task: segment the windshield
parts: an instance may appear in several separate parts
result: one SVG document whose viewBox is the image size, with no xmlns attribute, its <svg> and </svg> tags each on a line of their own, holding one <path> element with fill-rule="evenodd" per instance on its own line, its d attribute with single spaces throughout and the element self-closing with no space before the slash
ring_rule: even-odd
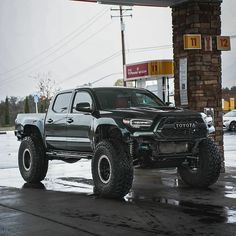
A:
<svg viewBox="0 0 236 236">
<path fill-rule="evenodd" d="M 226 117 L 236 117 L 236 111 L 231 111 L 227 113 L 223 116 Z"/>
<path fill-rule="evenodd" d="M 156 108 L 165 106 L 165 104 L 157 97 L 151 93 L 147 92 L 144 90 L 133 89 L 111 88 L 105 88 L 107 89 L 101 88 L 96 88 L 98 89 L 94 89 L 100 104 L 101 109 L 105 109 L 103 110 L 110 109 L 122 108 L 139 107 L 145 107 Z"/>
</svg>

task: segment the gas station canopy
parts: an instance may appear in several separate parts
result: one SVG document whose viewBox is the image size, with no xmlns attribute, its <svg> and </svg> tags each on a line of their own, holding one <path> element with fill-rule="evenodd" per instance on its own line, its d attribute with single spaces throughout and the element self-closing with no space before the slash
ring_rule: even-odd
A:
<svg viewBox="0 0 236 236">
<path fill-rule="evenodd" d="M 166 7 L 173 6 L 184 2 L 191 1 L 189 0 L 72 0 L 74 1 L 91 2 L 95 2 L 103 4 L 116 5 L 123 5 L 132 6 L 136 5 L 145 6 Z M 214 1 L 216 0 L 212 0 Z"/>
</svg>

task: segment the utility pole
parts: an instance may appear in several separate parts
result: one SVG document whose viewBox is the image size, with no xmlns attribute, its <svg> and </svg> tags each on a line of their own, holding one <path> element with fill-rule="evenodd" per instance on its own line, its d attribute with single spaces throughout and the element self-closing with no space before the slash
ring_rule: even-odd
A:
<svg viewBox="0 0 236 236">
<path fill-rule="evenodd" d="M 130 11 L 133 9 L 131 8 L 124 8 L 121 6 L 119 6 L 119 9 L 112 9 L 111 7 L 111 11 L 119 11 L 119 15 L 117 16 L 111 16 L 112 18 L 114 17 L 118 17 L 120 18 L 121 32 L 121 36 L 122 52 L 122 57 L 123 73 L 123 83 L 126 88 L 126 84 L 125 77 L 126 77 L 125 72 L 126 59 L 125 50 L 125 35 L 124 37 L 125 26 L 123 18 L 126 17 L 132 17 L 131 13 L 130 15 L 124 15 L 123 12 Z"/>
<path fill-rule="evenodd" d="M 125 74 L 125 68 L 124 70 L 126 63 L 125 47 L 125 44 L 124 33 L 125 27 L 123 19 L 123 11 L 122 6 L 118 7 L 120 8 L 120 16 L 121 32 L 121 36 L 122 50 L 122 54 L 123 70 L 123 81 L 124 87 L 126 87 Z"/>
</svg>

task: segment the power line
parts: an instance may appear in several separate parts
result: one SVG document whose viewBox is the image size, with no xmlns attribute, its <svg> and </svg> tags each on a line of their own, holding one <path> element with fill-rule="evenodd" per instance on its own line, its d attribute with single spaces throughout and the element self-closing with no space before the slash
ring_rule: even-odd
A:
<svg viewBox="0 0 236 236">
<path fill-rule="evenodd" d="M 109 56 L 94 64 L 72 75 L 68 77 L 67 77 L 58 83 L 60 84 L 75 77 L 84 73 L 99 66 L 104 64 L 117 57 L 121 54 L 121 51 L 117 51 L 117 52 Z M 171 45 L 165 45 L 161 46 L 151 47 L 140 48 L 136 48 L 127 50 L 127 52 L 130 52 L 134 51 L 134 53 L 136 53 L 138 49 L 140 53 L 142 49 L 143 50 L 148 50 L 159 49 L 170 48 L 173 46 Z"/>
<path fill-rule="evenodd" d="M 127 49 L 127 52 L 130 53 L 142 52 L 155 50 L 159 50 L 172 48 L 172 45 L 170 44 L 168 45 L 157 46 L 147 47 L 139 48 Z"/>
<path fill-rule="evenodd" d="M 28 71 L 30 72 L 31 70 L 31 73 L 36 70 L 43 67 L 53 63 L 63 57 L 71 52 L 88 41 L 90 39 L 95 36 L 102 31 L 111 24 L 113 23 L 111 22 L 109 22 L 109 23 L 102 27 L 94 33 L 78 44 L 74 47 L 68 50 L 62 54 L 53 59 L 47 63 L 39 66 L 37 66 L 38 64 L 38 63 L 34 65 L 36 66 L 35 68 L 31 68 L 35 66 L 33 66 L 20 72 L 21 73 L 15 74 L 15 75 L 4 80 L 2 80 L 3 84 L 5 82 L 14 81 L 15 79 L 23 74 Z"/>
<path fill-rule="evenodd" d="M 119 56 L 120 56 L 121 52 L 122 51 L 118 51 L 109 56 L 82 70 L 71 75 L 72 76 L 67 77 L 60 81 L 59 81 L 58 85 L 59 84 L 65 83 L 64 82 L 72 79 L 77 76 L 78 76 L 87 72 L 112 60 Z M 171 45 L 164 45 L 160 46 L 156 46 L 148 47 L 136 48 L 125 50 L 129 53 L 136 53 L 148 51 L 159 50 L 170 48 L 173 46 Z M 54 62 L 56 60 L 54 60 L 49 63 L 41 66 L 39 67 L 42 67 Z M 87 39 L 83 41 L 84 42 L 88 41 L 87 40 Z M 60 57 L 56 58 L 59 59 Z M 90 38 L 92 36 L 91 34 Z"/>
<path fill-rule="evenodd" d="M 114 75 L 119 75 L 123 73 L 121 72 L 115 72 L 117 73 L 112 73 L 102 77 L 92 82 L 91 82 L 84 84 L 84 86 L 87 85 L 91 86 L 92 85 L 98 82 L 103 80 L 104 79 Z"/>
<path fill-rule="evenodd" d="M 97 67 L 111 60 L 112 60 L 117 57 L 121 54 L 121 51 L 118 51 L 109 56 L 94 64 L 82 70 L 81 71 L 74 74 L 62 80 L 57 83 L 58 85 L 64 83 L 64 82 L 69 80 L 77 76 L 87 72 L 88 71 Z M 92 83 L 99 82 L 97 81 L 93 81 Z M 21 85 L 23 85 L 22 83 Z"/>
<path fill-rule="evenodd" d="M 2 76 L 18 69 L 34 61 L 39 58 L 44 54 L 56 47 L 58 46 L 55 50 L 48 55 L 47 54 L 46 58 L 52 55 L 59 50 L 65 46 L 75 38 L 82 34 L 85 31 L 92 25 L 109 10 L 110 9 L 104 9 L 90 19 L 85 23 L 80 26 L 72 32 L 68 34 L 60 40 L 50 47 L 44 50 L 38 54 L 21 64 L 8 70 L 3 73 L 0 74 L 0 76 Z M 82 27 L 84 27 L 85 28 L 81 30 Z M 62 43 L 63 43 L 63 45 L 59 46 Z M 45 57 L 44 58 L 40 60 L 40 61 L 44 59 Z M 79 32 L 77 31 L 80 30 Z M 63 42 L 64 41 L 65 41 L 64 43 Z M 69 40 L 66 40 L 67 39 Z"/>
<path fill-rule="evenodd" d="M 117 52 L 108 57 L 107 57 L 96 63 L 68 77 L 60 81 L 59 80 L 59 84 L 61 84 L 65 82 L 66 81 L 73 79 L 75 77 L 85 73 L 90 70 L 102 65 L 117 57 L 121 54 L 121 51 L 117 51 Z M 173 46 L 171 45 L 164 45 L 162 46 L 138 48 L 130 49 L 126 51 L 128 52 L 132 52 L 136 53 L 138 49 L 139 50 L 138 52 L 146 51 L 156 49 L 161 49 L 170 48 Z"/>
<path fill-rule="evenodd" d="M 66 81 L 73 79 L 75 77 L 85 73 L 86 72 L 99 66 L 111 60 L 112 60 L 117 57 L 121 54 L 121 51 L 117 51 L 117 52 L 106 58 L 105 58 L 98 62 L 74 74 L 58 82 L 60 83 L 57 84 L 61 84 L 65 82 Z"/>
</svg>

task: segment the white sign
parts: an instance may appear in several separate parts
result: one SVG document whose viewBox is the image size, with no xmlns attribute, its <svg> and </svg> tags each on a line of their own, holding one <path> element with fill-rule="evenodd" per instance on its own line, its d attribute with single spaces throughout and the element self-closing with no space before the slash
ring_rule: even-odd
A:
<svg viewBox="0 0 236 236">
<path fill-rule="evenodd" d="M 39 98 L 38 95 L 37 95 L 32 96 L 34 97 L 34 102 L 37 103 L 39 102 Z"/>
<path fill-rule="evenodd" d="M 39 95 L 38 94 L 34 94 L 33 96 L 35 104 L 36 113 L 38 113 L 38 109 Z"/>
<path fill-rule="evenodd" d="M 187 81 L 187 58 L 181 58 L 179 62 L 179 74 L 180 90 L 180 104 L 183 105 L 188 105 L 188 98 Z"/>
</svg>

